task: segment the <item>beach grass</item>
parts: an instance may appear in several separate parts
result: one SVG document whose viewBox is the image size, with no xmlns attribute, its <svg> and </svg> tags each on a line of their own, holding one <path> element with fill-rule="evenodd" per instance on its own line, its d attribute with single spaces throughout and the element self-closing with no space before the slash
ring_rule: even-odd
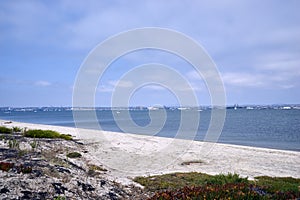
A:
<svg viewBox="0 0 300 200">
<path fill-rule="evenodd" d="M 12 133 L 12 129 L 8 128 L 4 126 L 0 126 L 0 133 Z"/>
<path fill-rule="evenodd" d="M 72 136 L 64 134 L 61 134 L 58 132 L 50 130 L 46 130 L 36 129 L 34 130 L 28 130 L 24 132 L 24 136 L 26 137 L 37 138 L 58 138 L 68 140 L 72 140 Z"/>
</svg>

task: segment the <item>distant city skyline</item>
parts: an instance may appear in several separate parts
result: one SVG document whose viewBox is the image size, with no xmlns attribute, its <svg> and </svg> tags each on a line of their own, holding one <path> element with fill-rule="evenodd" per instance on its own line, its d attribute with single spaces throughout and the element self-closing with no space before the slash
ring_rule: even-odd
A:
<svg viewBox="0 0 300 200">
<path fill-rule="evenodd" d="M 224 83 L 227 99 L 226 105 L 271 104 L 300 104 L 300 24 L 299 1 L 283 1 L 277 0 L 255 1 L 236 1 L 232 0 L 218 1 L 190 1 L 186 2 L 178 1 L 132 1 L 128 2 L 116 1 L 109 2 L 91 1 L 82 2 L 65 0 L 57 2 L 45 1 L 17 1 L 0 1 L 0 107 L 9 106 L 13 107 L 72 106 L 72 92 L 77 73 L 82 63 L 90 51 L 101 42 L 111 36 L 130 29 L 149 27 L 158 27 L 176 30 L 194 39 L 205 49 L 217 66 Z M 149 49 L 130 53 L 113 62 L 99 82 L 95 98 L 95 107 L 105 107 L 111 105 L 111 95 L 120 78 L 130 70 L 142 64 L 151 63 L 160 63 L 170 66 L 180 73 L 191 85 L 198 98 L 199 105 L 210 105 L 210 96 L 202 79 L 194 70 L 192 66 L 180 57 L 166 52 Z M 129 106 L 151 106 L 155 105 L 178 106 L 178 102 L 173 93 L 156 84 L 143 87 L 135 92 L 129 102 Z M 121 85 L 126 88 L 131 86 L 131 82 L 122 82 Z M 157 72 L 153 72 L 153 76 L 159 76 Z"/>
</svg>

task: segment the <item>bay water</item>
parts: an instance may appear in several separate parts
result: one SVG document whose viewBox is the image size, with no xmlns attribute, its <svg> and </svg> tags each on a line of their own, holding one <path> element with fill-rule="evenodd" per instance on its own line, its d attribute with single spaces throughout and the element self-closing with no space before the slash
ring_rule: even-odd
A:
<svg viewBox="0 0 300 200">
<path fill-rule="evenodd" d="M 287 150 L 300 151 L 300 109 L 291 109 L 287 110 L 281 109 L 228 109 L 226 113 L 226 118 L 224 126 L 218 141 L 220 143 L 235 144 L 240 145 Z M 26 110 L 20 111 L 12 110 L 8 112 L 6 111 L 0 111 L 0 119 L 30 123 L 75 127 L 72 110 L 62 109 L 47 111 L 38 109 L 27 111 Z M 199 111 L 195 110 L 188 111 L 184 111 L 176 109 L 166 109 L 167 117 L 166 122 L 160 131 L 155 134 L 155 136 L 174 138 L 180 125 L 180 120 L 181 112 L 200 112 L 200 116 L 199 127 L 194 138 L 196 140 L 203 141 L 210 122 L 211 116 L 211 110 L 209 109 Z M 96 111 L 99 123 L 102 129 L 108 131 L 123 132 L 117 125 L 111 110 L 106 109 Z M 150 124 L 149 110 L 130 110 L 131 119 L 121 119 L 125 121 L 132 119 L 137 125 L 142 127 Z M 84 123 L 88 129 L 90 121 L 84 120 L 78 123 Z M 192 131 L 187 128 L 186 131 L 187 135 Z M 118 113 L 125 112 L 119 109 Z"/>
</svg>

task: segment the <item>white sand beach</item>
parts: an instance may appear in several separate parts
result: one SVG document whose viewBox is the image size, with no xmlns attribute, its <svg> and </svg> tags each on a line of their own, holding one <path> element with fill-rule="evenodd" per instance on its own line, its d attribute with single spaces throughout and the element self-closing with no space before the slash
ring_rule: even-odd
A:
<svg viewBox="0 0 300 200">
<path fill-rule="evenodd" d="M 54 126 L 14 122 L 7 124 L 1 119 L 0 124 L 10 127 L 16 126 L 31 129 L 51 129 L 66 134 L 70 134 L 85 144 L 89 152 L 85 155 L 92 163 L 105 166 L 105 168 L 109 169 L 109 173 L 115 180 L 123 183 L 130 182 L 131 178 L 137 176 L 143 176 L 176 172 L 201 172 L 211 174 L 215 174 L 232 172 L 240 174 L 242 176 L 247 176 L 251 179 L 256 176 L 264 176 L 291 177 L 300 178 L 300 152 L 268 149 L 216 143 L 210 143 L 159 137 L 120 133 L 103 131 L 79 129 L 67 127 Z"/>
</svg>

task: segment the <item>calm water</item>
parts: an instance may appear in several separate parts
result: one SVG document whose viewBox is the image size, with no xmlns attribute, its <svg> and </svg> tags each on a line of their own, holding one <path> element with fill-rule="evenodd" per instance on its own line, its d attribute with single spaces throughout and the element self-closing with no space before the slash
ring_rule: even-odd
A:
<svg viewBox="0 0 300 200">
<path fill-rule="evenodd" d="M 288 150 L 300 151 L 300 110 L 293 109 L 291 110 L 279 110 L 271 109 L 253 110 L 239 109 L 237 110 L 227 110 L 227 114 L 225 124 L 221 135 L 219 139 L 219 143 L 225 143 L 242 145 L 259 147 L 263 147 Z M 74 127 L 72 111 L 42 111 L 34 112 L 30 111 L 18 112 L 14 111 L 7 113 L 0 111 L 0 119 L 32 123 Z M 180 124 L 180 117 L 181 111 L 177 110 L 167 110 L 167 120 L 162 130 L 156 134 L 157 136 L 168 137 L 174 137 Z M 102 111 L 97 111 L 98 120 L 101 126 L 104 130 L 122 132 L 113 119 L 112 112 L 108 110 L 104 110 Z M 199 128 L 195 139 L 201 141 L 204 137 L 210 121 L 210 110 L 205 110 L 200 112 L 200 117 Z M 131 116 L 135 123 L 141 126 L 147 125 L 150 121 L 149 115 L 147 110 L 138 110 L 136 111 L 131 111 Z M 89 126 L 89 121 L 84 121 L 85 126 Z M 188 133 L 192 130 L 184 130 Z M 191 111 L 183 111 L 186 112 L 193 112 Z M 122 119 L 126 121 L 128 119 Z"/>
</svg>

